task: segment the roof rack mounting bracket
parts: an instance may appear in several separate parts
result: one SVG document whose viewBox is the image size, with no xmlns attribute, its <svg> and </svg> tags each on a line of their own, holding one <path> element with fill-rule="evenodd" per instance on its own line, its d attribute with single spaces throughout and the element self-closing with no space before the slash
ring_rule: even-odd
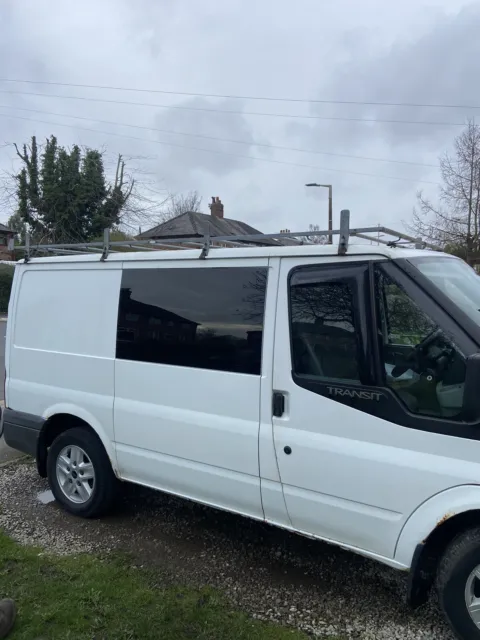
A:
<svg viewBox="0 0 480 640">
<path fill-rule="evenodd" d="M 104 231 L 103 244 L 103 248 L 102 253 L 100 259 L 100 261 L 105 261 L 107 258 L 109 254 L 110 246 L 110 232 L 109 228 L 105 228 Z"/>
<path fill-rule="evenodd" d="M 203 260 L 207 258 L 211 245 L 211 239 L 209 234 L 204 235 L 204 244 L 201 251 L 199 258 Z"/>
<path fill-rule="evenodd" d="M 342 210 L 340 214 L 340 229 L 339 234 L 338 255 L 342 256 L 346 255 L 348 247 L 349 238 L 350 216 L 350 210 Z"/>
<path fill-rule="evenodd" d="M 29 232 L 26 232 L 25 237 L 25 248 L 24 259 L 24 263 L 28 263 L 30 259 L 30 236 Z"/>
<path fill-rule="evenodd" d="M 387 246 L 391 248 L 395 248 L 396 247 L 400 244 L 402 239 L 399 236 L 398 239 L 388 241 Z"/>
</svg>

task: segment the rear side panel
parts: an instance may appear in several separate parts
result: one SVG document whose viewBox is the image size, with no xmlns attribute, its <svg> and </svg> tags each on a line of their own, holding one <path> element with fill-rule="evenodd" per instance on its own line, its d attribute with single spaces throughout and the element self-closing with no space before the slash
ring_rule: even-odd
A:
<svg viewBox="0 0 480 640">
<path fill-rule="evenodd" d="M 45 418 L 58 413 L 69 413 L 85 420 L 94 428 L 110 450 L 113 437 L 114 367 L 116 323 L 121 272 L 121 265 L 91 264 L 76 265 L 25 265 L 17 268 L 7 330 L 7 369 L 6 404 L 10 409 Z"/>
<path fill-rule="evenodd" d="M 19 284 L 21 280 L 22 274 L 25 267 L 18 263 L 15 268 L 14 275 L 8 308 L 8 318 L 6 330 L 5 349 L 5 368 L 4 391 L 4 402 L 6 407 L 8 407 L 8 381 L 9 375 L 10 347 L 13 336 L 14 319 L 19 288 Z"/>
</svg>

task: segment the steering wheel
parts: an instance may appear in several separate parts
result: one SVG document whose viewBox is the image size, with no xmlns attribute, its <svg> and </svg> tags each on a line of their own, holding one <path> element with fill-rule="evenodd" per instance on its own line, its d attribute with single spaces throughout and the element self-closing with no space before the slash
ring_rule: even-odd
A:
<svg viewBox="0 0 480 640">
<path fill-rule="evenodd" d="M 425 351 L 435 340 L 443 334 L 442 329 L 435 329 L 430 333 L 419 343 L 415 346 L 411 354 L 406 359 L 406 364 L 395 366 L 391 373 L 392 377 L 397 378 L 404 374 L 407 370 L 412 369 L 418 373 L 422 372 L 417 370 L 421 368 L 419 362 Z M 443 355 L 443 351 L 433 359 L 436 362 Z M 429 375 L 431 375 L 433 371 L 428 371 Z"/>
<path fill-rule="evenodd" d="M 415 346 L 413 354 L 414 352 L 421 353 L 435 341 L 439 337 L 443 334 L 442 329 L 435 329 L 422 340 L 419 344 Z"/>
</svg>

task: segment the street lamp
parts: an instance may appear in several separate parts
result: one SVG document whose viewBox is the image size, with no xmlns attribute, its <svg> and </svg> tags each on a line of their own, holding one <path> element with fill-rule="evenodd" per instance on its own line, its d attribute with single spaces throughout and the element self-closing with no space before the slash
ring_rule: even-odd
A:
<svg viewBox="0 0 480 640">
<path fill-rule="evenodd" d="M 328 188 L 329 194 L 328 220 L 328 230 L 332 232 L 333 226 L 333 216 L 332 193 L 332 185 L 326 184 L 309 183 L 304 186 L 309 187 L 313 187 Z M 332 244 L 332 234 L 329 234 L 328 239 L 328 244 Z"/>
</svg>

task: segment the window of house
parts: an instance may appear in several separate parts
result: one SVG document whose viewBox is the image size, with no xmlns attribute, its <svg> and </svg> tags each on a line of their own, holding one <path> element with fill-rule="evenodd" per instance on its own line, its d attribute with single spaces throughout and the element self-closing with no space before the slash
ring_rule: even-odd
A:
<svg viewBox="0 0 480 640">
<path fill-rule="evenodd" d="M 359 381 L 359 362 L 353 303 L 353 291 L 349 281 L 316 282 L 302 282 L 301 272 L 293 276 L 290 287 L 291 328 L 293 368 L 295 374 L 309 378 L 329 381 L 336 380 L 355 383 Z"/>
<path fill-rule="evenodd" d="M 267 268 L 214 268 L 130 269 L 123 270 L 118 319 L 117 358 L 170 365 L 227 371 L 246 374 L 260 375 L 263 325 L 267 277 Z M 134 340 L 124 340 L 133 316 L 137 316 Z"/>
<path fill-rule="evenodd" d="M 375 275 L 378 324 L 377 330 L 380 343 L 380 351 L 384 366 L 386 383 L 401 399 L 410 411 L 420 414 L 453 418 L 460 415 L 463 403 L 463 393 L 466 371 L 465 359 L 450 337 L 445 334 L 438 325 L 381 267 L 377 265 Z"/>
</svg>

